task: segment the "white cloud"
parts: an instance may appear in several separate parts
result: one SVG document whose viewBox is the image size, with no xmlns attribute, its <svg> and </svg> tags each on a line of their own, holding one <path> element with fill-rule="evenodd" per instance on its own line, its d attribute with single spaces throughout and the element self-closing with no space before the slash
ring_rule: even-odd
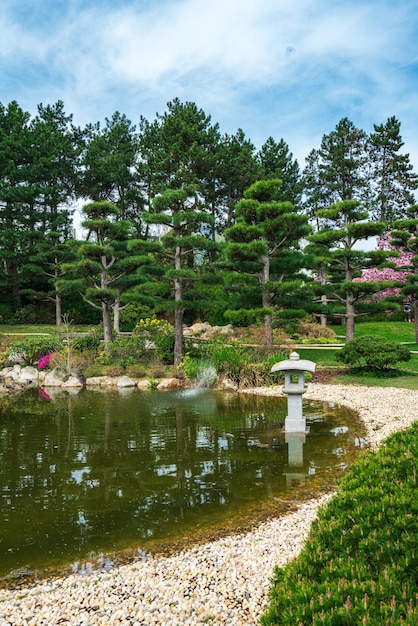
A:
<svg viewBox="0 0 418 626">
<path fill-rule="evenodd" d="M 3 0 L 0 9 L 0 27 L 2 34 L 0 66 L 5 77 L 1 101 L 17 100 L 32 112 L 37 103 L 61 99 L 80 124 L 110 117 L 117 108 L 136 122 L 141 114 L 149 117 L 165 110 L 166 103 L 175 97 L 194 101 L 221 124 L 221 129 L 231 133 L 240 126 L 258 145 L 270 135 L 285 139 L 300 161 L 318 144 L 323 134 L 331 132 L 342 116 L 347 116 L 358 126 L 371 132 L 373 123 L 382 123 L 392 114 L 402 120 L 402 130 L 410 135 L 408 150 L 418 155 L 414 137 L 416 86 L 414 61 L 418 56 L 416 36 L 418 14 L 413 0 L 400 0 L 395 4 L 389 0 L 356 0 L 352 2 L 321 0 L 211 0 L 162 0 L 144 1 L 44 0 L 34 3 L 29 0 Z M 51 18 L 46 18 L 49 5 Z"/>
</svg>

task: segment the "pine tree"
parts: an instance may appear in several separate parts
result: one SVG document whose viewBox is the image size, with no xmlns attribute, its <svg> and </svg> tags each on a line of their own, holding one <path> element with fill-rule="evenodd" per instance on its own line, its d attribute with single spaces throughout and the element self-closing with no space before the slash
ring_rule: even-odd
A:
<svg viewBox="0 0 418 626">
<path fill-rule="evenodd" d="M 121 284 L 124 279 L 127 269 L 125 262 L 126 254 L 117 250 L 123 245 L 127 245 L 131 223 L 118 220 L 118 208 L 112 203 L 103 201 L 88 203 L 83 208 L 83 212 L 86 218 L 81 224 L 88 232 L 86 242 L 74 242 L 72 246 L 77 256 L 77 261 L 65 266 L 66 273 L 58 282 L 58 286 L 61 290 L 72 291 L 76 290 L 80 292 L 84 300 L 96 309 L 101 311 L 104 335 L 104 342 L 107 350 L 112 340 L 112 308 L 119 298 Z"/>
<path fill-rule="evenodd" d="M 174 365 L 179 366 L 183 353 L 183 322 L 185 310 L 191 305 L 187 300 L 187 292 L 199 276 L 197 265 L 198 256 L 217 245 L 205 234 L 212 222 L 212 217 L 201 201 L 195 187 L 185 186 L 179 189 L 166 189 L 164 193 L 155 197 L 152 212 L 146 215 L 146 219 L 150 224 L 162 226 L 164 234 L 160 238 L 161 245 L 159 251 L 164 269 L 164 273 L 161 279 L 170 289 L 170 299 L 162 298 L 159 304 L 160 308 L 174 311 Z"/>
<path fill-rule="evenodd" d="M 346 200 L 364 201 L 369 195 L 369 185 L 367 173 L 368 159 L 366 148 L 367 136 L 365 132 L 357 128 L 347 118 L 343 118 L 332 132 L 323 136 L 320 148 L 316 150 L 312 150 L 307 159 L 307 165 L 303 173 L 304 181 L 305 205 L 311 217 L 315 218 L 317 209 L 326 208 L 335 203 Z"/>
<path fill-rule="evenodd" d="M 297 210 L 290 202 L 280 200 L 281 181 L 276 179 L 256 182 L 244 192 L 244 198 L 237 204 L 236 211 L 237 217 L 235 225 L 225 231 L 226 244 L 225 254 L 239 286 L 247 281 L 247 288 L 245 294 L 246 304 L 241 311 L 229 311 L 229 317 L 236 321 L 243 316 L 249 321 L 249 314 L 255 320 L 262 316 L 264 320 L 267 345 L 273 345 L 273 333 L 272 318 L 283 306 L 284 302 L 300 289 L 302 282 L 300 271 L 303 264 L 303 256 L 299 248 L 300 242 L 311 230 L 307 223 L 308 218 Z"/>
<path fill-rule="evenodd" d="M 404 144 L 400 132 L 401 123 L 393 116 L 387 119 L 386 124 L 374 125 L 374 133 L 370 134 L 368 144 L 368 153 L 370 157 L 371 171 L 371 183 L 373 195 L 369 206 L 372 218 L 381 221 L 385 221 L 390 224 L 396 219 L 406 217 L 408 208 L 414 201 L 413 191 L 418 188 L 418 176 L 413 173 L 413 167 L 410 161 L 409 154 L 399 154 Z"/>
<path fill-rule="evenodd" d="M 300 206 L 303 185 L 299 165 L 297 161 L 293 157 L 286 143 L 282 138 L 278 143 L 270 136 L 257 153 L 257 159 L 259 166 L 258 180 L 277 179 L 281 181 L 280 200 L 288 201 L 296 206 Z"/>
<path fill-rule="evenodd" d="M 353 200 L 347 200 L 334 203 L 328 208 L 317 211 L 317 215 L 320 220 L 324 220 L 324 225 L 315 233 L 307 237 L 308 241 L 316 247 L 321 246 L 320 266 L 325 272 L 325 281 L 318 282 L 317 291 L 319 296 L 325 295 L 328 308 L 330 302 L 338 302 L 341 308 L 338 314 L 346 321 L 346 340 L 354 339 L 355 323 L 355 318 L 366 310 L 382 308 L 383 303 L 374 303 L 369 299 L 376 292 L 393 285 L 393 282 L 359 282 L 354 279 L 361 276 L 362 271 L 370 267 L 381 267 L 385 265 L 390 252 L 383 250 L 377 250 L 368 252 L 356 249 L 356 245 L 359 241 L 382 234 L 386 228 L 386 223 L 370 221 L 368 212 L 361 208 L 360 202 Z"/>
</svg>

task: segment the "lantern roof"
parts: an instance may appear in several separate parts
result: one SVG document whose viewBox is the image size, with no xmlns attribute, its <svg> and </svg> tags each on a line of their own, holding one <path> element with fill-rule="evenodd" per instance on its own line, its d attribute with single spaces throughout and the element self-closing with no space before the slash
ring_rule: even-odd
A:
<svg viewBox="0 0 418 626">
<path fill-rule="evenodd" d="M 312 361 L 305 359 L 300 359 L 300 356 L 297 352 L 293 351 L 289 356 L 288 360 L 278 362 L 272 366 L 271 371 L 272 373 L 278 371 L 305 371 L 314 372 L 317 364 Z"/>
</svg>

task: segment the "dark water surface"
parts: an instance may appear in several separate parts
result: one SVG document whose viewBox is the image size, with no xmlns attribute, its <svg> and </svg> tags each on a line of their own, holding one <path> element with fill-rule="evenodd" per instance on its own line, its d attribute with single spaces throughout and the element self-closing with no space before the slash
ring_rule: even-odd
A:
<svg viewBox="0 0 418 626">
<path fill-rule="evenodd" d="M 287 410 L 286 399 L 225 393 L 200 389 L 171 392 L 108 391 L 54 392 L 49 400 L 34 389 L 19 395 L 9 396 L 0 399 L 0 578 L 21 569 L 42 570 L 68 565 L 69 572 L 79 561 L 126 550 L 157 551 L 160 545 L 211 532 L 217 529 L 233 528 L 234 521 L 278 510 L 283 503 L 318 495 L 353 460 L 365 431 L 356 414 L 321 403 L 303 402 L 310 432 L 287 441 L 282 430 Z"/>
</svg>

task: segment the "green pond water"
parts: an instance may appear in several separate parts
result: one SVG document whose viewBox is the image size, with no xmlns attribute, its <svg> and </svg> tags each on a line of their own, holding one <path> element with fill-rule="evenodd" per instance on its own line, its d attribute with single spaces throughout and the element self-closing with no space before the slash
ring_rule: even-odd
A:
<svg viewBox="0 0 418 626">
<path fill-rule="evenodd" d="M 48 392 L 49 397 L 34 389 L 0 399 L 0 579 L 27 569 L 46 572 L 63 566 L 74 572 L 89 558 L 103 563 L 126 551 L 141 558 L 147 551 L 156 552 L 162 546 L 201 537 L 215 536 L 217 531 L 231 529 L 240 521 L 279 512 L 284 504 L 317 495 L 333 481 L 353 459 L 363 442 L 364 428 L 354 413 L 321 403 L 304 402 L 304 410 L 310 430 L 307 435 L 298 435 L 288 442 L 282 430 L 287 410 L 286 399 L 217 392 L 201 389 L 166 392 L 112 391 Z"/>
</svg>

